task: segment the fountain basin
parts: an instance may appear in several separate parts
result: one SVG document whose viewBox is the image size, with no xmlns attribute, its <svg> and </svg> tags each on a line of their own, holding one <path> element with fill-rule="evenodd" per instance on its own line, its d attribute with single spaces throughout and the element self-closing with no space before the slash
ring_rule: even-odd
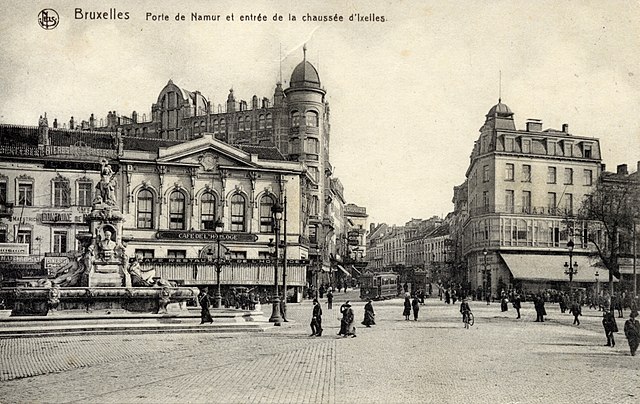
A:
<svg viewBox="0 0 640 404">
<path fill-rule="evenodd" d="M 91 312 L 100 310 L 137 313 L 166 313 L 168 309 L 174 312 L 178 310 L 186 310 L 187 302 L 196 299 L 198 294 L 198 288 L 178 287 L 166 287 L 63 287 L 59 288 L 51 287 L 28 287 L 0 288 L 0 298 L 4 299 L 7 306 L 12 308 L 11 316 L 44 316 L 60 312 L 70 313 L 77 312 Z"/>
</svg>

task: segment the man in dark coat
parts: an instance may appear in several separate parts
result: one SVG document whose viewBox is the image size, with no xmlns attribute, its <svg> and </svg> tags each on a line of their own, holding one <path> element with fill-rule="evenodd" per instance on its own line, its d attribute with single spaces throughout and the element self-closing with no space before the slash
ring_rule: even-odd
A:
<svg viewBox="0 0 640 404">
<path fill-rule="evenodd" d="M 534 304 L 536 311 L 537 316 L 535 322 L 544 322 L 544 317 L 547 313 L 544 307 L 544 299 L 540 293 L 539 295 L 537 295 L 535 299 Z"/>
<path fill-rule="evenodd" d="M 619 331 L 618 329 L 614 314 L 610 310 L 605 309 L 603 313 L 603 318 L 602 322 L 605 333 L 606 339 L 607 337 L 607 342 L 605 346 L 615 347 L 614 333 Z"/>
<path fill-rule="evenodd" d="M 198 301 L 201 307 L 201 324 L 208 323 L 212 323 L 212 317 L 209 310 L 210 302 L 210 298 L 208 294 L 208 288 L 203 288 L 198 296 Z"/>
<path fill-rule="evenodd" d="M 314 299 L 313 302 L 314 306 L 313 309 L 311 322 L 310 324 L 312 332 L 311 336 L 316 336 L 321 337 L 323 329 L 322 328 L 322 310 L 320 305 L 317 299 Z"/>
<path fill-rule="evenodd" d="M 580 304 L 577 300 L 573 300 L 570 307 L 570 312 L 574 315 L 574 319 L 573 324 L 579 326 L 580 324 L 579 316 L 581 316 L 581 308 Z"/>
<path fill-rule="evenodd" d="M 364 325 L 369 328 L 371 325 L 375 325 L 375 320 L 374 322 L 375 315 L 374 310 L 372 305 L 372 301 L 369 297 L 367 304 L 365 304 L 364 309 L 364 319 L 362 323 Z"/>
<path fill-rule="evenodd" d="M 412 302 L 412 306 L 414 321 L 418 321 L 418 316 L 420 307 L 419 306 L 419 299 L 416 297 L 415 297 Z"/>
<path fill-rule="evenodd" d="M 517 319 L 520 319 L 521 317 L 520 313 L 521 305 L 521 299 L 519 294 L 516 294 L 513 301 L 513 306 L 517 313 Z"/>
<path fill-rule="evenodd" d="M 328 309 L 330 310 L 332 309 L 333 295 L 331 288 L 329 288 L 329 289 L 326 296 L 327 297 L 327 301 Z"/>
<path fill-rule="evenodd" d="M 635 318 L 638 316 L 638 312 L 635 310 L 631 310 L 630 317 L 625 323 L 624 328 L 625 336 L 627 337 L 630 349 L 631 356 L 635 356 L 636 351 L 640 343 L 640 322 Z"/>
</svg>

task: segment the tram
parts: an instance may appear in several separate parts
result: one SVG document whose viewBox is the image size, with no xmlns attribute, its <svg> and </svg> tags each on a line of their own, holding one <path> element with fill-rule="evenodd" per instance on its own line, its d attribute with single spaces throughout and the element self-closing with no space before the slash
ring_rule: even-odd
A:
<svg viewBox="0 0 640 404">
<path fill-rule="evenodd" d="M 397 273 L 366 273 L 361 275 L 359 279 L 360 285 L 360 298 L 364 300 L 370 298 L 373 300 L 382 300 L 397 297 L 398 293 L 399 280 Z"/>
</svg>

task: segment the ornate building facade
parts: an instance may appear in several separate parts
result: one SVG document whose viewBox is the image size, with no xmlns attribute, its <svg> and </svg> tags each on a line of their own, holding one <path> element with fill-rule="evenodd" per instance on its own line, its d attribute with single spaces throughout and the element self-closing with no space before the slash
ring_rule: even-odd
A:
<svg viewBox="0 0 640 404">
<path fill-rule="evenodd" d="M 269 240 L 268 206 L 287 197 L 287 255 L 303 273 L 290 278 L 290 285 L 306 285 L 313 277 L 313 272 L 331 264 L 331 258 L 338 256 L 345 228 L 344 217 L 344 191 L 329 162 L 330 136 L 329 109 L 317 70 L 307 61 L 306 57 L 294 68 L 287 89 L 277 82 L 272 99 L 252 97 L 249 104 L 230 91 L 225 105 L 214 106 L 198 91 L 186 91 L 170 80 L 152 105 L 150 116 L 134 112 L 127 117 L 110 110 L 106 119 L 89 118 L 78 123 L 73 117 L 61 128 L 57 121 L 50 127 L 46 119 L 37 127 L 2 126 L 2 157 L 0 177 L 0 241 L 28 244 L 31 250 L 41 244 L 40 253 L 59 254 L 76 249 L 74 232 L 84 230 L 83 209 L 98 178 L 99 158 L 105 158 L 118 174 L 129 254 L 145 256 L 145 265 L 154 266 L 163 277 L 171 271 L 170 279 L 180 278 L 184 284 L 210 280 L 192 265 L 202 249 L 216 219 L 222 219 L 225 232 L 248 235 L 226 241 L 234 262 L 268 259 L 266 247 Z M 46 183 L 50 185 L 46 196 L 52 203 L 36 204 Z M 68 232 L 65 240 L 61 230 L 53 230 L 47 218 Z M 185 260 L 187 269 L 174 269 L 177 260 Z M 267 280 L 270 264 L 264 264 L 261 277 Z"/>
<path fill-rule="evenodd" d="M 578 136 L 569 132 L 568 125 L 563 125 L 562 130 L 543 129 L 540 120 L 528 120 L 525 131 L 516 129 L 512 110 L 500 100 L 487 114 L 478 139 L 475 143 L 466 175 L 467 196 L 458 196 L 454 201 L 455 206 L 468 204 L 468 217 L 463 227 L 463 249 L 468 265 L 467 275 L 472 287 L 483 288 L 493 294 L 514 286 L 528 288 L 553 287 L 558 283 L 568 281 L 563 265 L 568 259 L 567 243 L 571 240 L 576 244 L 573 253 L 581 268 L 574 279 L 578 282 L 595 282 L 595 269 L 592 265 L 588 243 L 585 237 L 586 225 L 574 220 L 580 203 L 592 191 L 601 169 L 601 156 L 598 138 Z"/>
</svg>

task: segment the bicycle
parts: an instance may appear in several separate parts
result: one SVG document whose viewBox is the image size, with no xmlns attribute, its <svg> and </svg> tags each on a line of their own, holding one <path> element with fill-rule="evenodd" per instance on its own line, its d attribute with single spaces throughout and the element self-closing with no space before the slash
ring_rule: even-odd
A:
<svg viewBox="0 0 640 404">
<path fill-rule="evenodd" d="M 463 314 L 463 320 L 465 328 L 467 329 L 474 324 L 474 318 L 473 313 L 469 312 Z"/>
</svg>

